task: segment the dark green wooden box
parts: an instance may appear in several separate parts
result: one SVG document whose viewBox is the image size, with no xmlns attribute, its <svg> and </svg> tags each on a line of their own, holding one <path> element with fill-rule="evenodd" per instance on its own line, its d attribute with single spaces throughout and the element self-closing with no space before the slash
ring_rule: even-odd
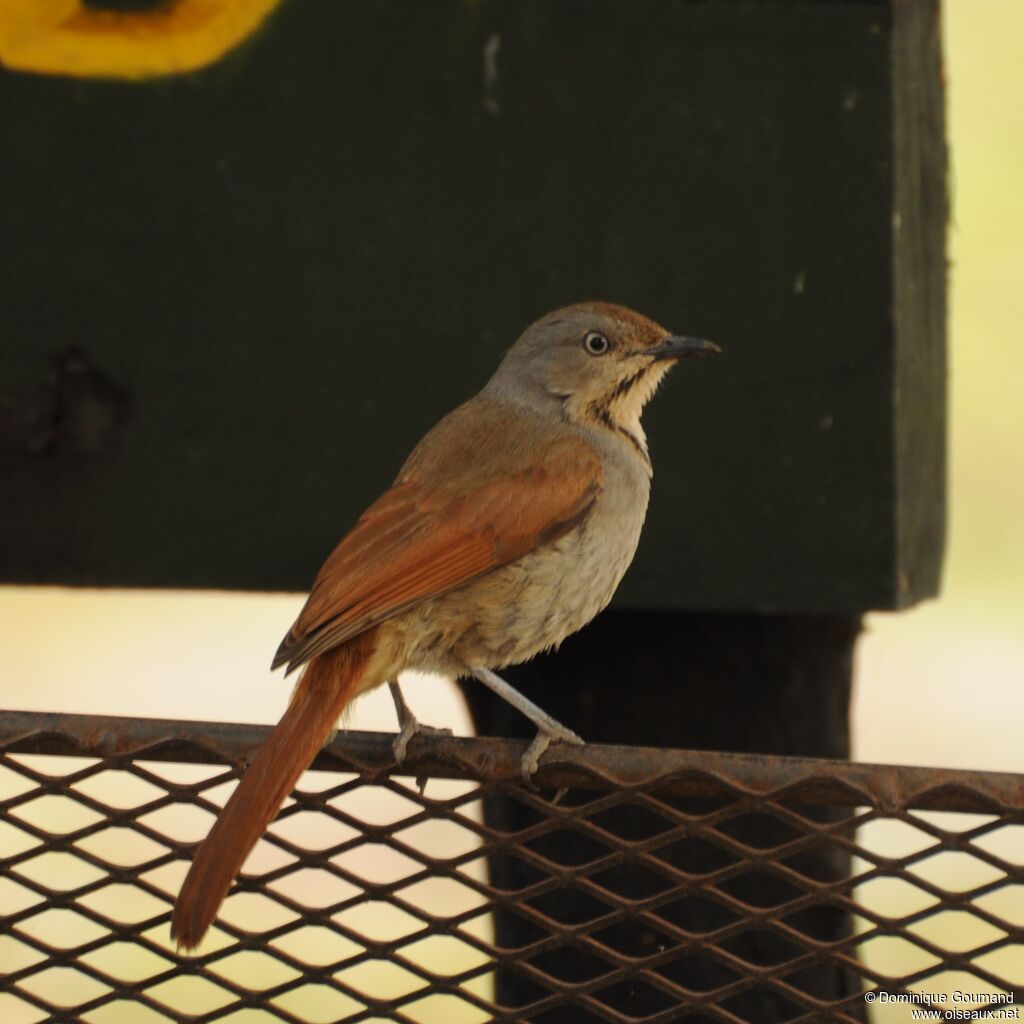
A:
<svg viewBox="0 0 1024 1024">
<path fill-rule="evenodd" d="M 677 331 L 705 334 L 726 348 L 722 360 L 680 367 L 646 417 L 656 472 L 651 512 L 636 563 L 617 597 L 621 607 L 846 612 L 903 606 L 937 590 L 944 516 L 944 304 L 945 150 L 935 0 L 782 2 L 653 0 L 290 0 L 246 49 L 204 73 L 142 84 L 80 81 L 5 72 L 0 80 L 0 301 L 0 577 L 9 582 L 302 590 L 331 546 L 390 479 L 421 432 L 482 384 L 520 328 L 552 306 L 592 296 L 631 304 Z"/>
</svg>

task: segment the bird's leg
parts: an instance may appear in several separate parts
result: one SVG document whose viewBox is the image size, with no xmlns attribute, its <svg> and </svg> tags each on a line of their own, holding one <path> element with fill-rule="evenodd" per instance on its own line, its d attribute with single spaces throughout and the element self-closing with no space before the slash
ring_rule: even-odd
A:
<svg viewBox="0 0 1024 1024">
<path fill-rule="evenodd" d="M 399 724 L 399 732 L 392 744 L 392 748 L 396 763 L 400 765 L 404 762 L 409 741 L 418 733 L 437 736 L 452 735 L 452 730 L 445 728 L 438 728 L 422 725 L 414 716 L 405 701 L 399 685 L 397 681 L 389 681 L 388 685 L 394 702 Z"/>
<path fill-rule="evenodd" d="M 485 685 L 532 721 L 537 727 L 538 733 L 521 759 L 521 772 L 525 782 L 531 784 L 531 777 L 538 770 L 539 760 L 552 741 L 582 746 L 584 742 L 580 736 L 560 723 L 492 671 L 482 667 L 474 667 L 469 669 L 471 675 Z"/>
</svg>

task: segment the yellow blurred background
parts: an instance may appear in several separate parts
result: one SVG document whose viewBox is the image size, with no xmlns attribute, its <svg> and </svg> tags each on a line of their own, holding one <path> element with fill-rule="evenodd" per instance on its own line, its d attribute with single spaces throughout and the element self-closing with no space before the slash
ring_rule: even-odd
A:
<svg viewBox="0 0 1024 1024">
<path fill-rule="evenodd" d="M 951 532 L 943 597 L 905 614 L 871 615 L 859 648 L 853 720 L 855 756 L 861 760 L 1024 772 L 1024 401 L 1024 205 L 1020 193 L 1024 172 L 1024 0 L 947 0 L 945 18 L 948 91 L 948 132 L 952 149 L 951 300 Z M 266 671 L 271 654 L 301 605 L 302 596 L 159 592 L 109 592 L 0 588 L 2 706 L 6 708 L 275 723 L 288 696 L 288 685 Z M 417 678 L 406 687 L 410 704 L 421 720 L 469 733 L 469 718 L 450 684 Z M 361 729 L 394 730 L 395 716 L 386 690 L 360 700 L 348 724 Z M 890 947 L 869 953 L 874 963 L 890 972 L 913 965 L 913 953 Z M 899 910 L 899 893 L 882 889 L 869 897 L 886 914 Z M 899 839 L 883 833 L 873 838 L 881 850 Z M 877 1020 L 909 1020 L 903 1007 Z"/>
<path fill-rule="evenodd" d="M 872 615 L 860 647 L 854 717 L 855 755 L 862 760 L 1024 771 L 1021 725 L 1024 720 L 1024 405 L 1019 394 L 1024 383 L 1024 202 L 1019 185 L 1024 178 L 1024 65 L 1018 47 L 1024 35 L 1024 4 L 1016 0 L 946 0 L 945 24 L 952 211 L 950 230 L 950 533 L 942 598 L 903 615 Z"/>
<path fill-rule="evenodd" d="M 1024 4 L 1016 0 L 946 0 L 944 29 L 947 73 L 947 131 L 951 149 L 950 300 L 950 532 L 942 597 L 905 614 L 871 615 L 859 648 L 853 714 L 854 756 L 859 760 L 1024 772 L 1024 439 L 1024 408 L 1019 393 L 1024 381 L 1024 205 L 1019 188 L 1024 176 L 1024 65 L 1018 49 L 1024 34 Z M 970 950 L 995 936 L 967 914 L 946 913 L 929 918 L 918 933 L 950 948 Z M 889 973 L 909 973 L 928 965 L 926 956 L 903 940 L 889 938 L 860 953 L 869 965 Z M 921 892 L 903 883 L 885 880 L 858 898 L 877 911 L 896 916 L 919 909 Z M 959 891 L 982 883 L 980 863 L 944 854 L 930 863 L 934 881 Z M 966 975 L 950 972 L 915 986 L 927 992 L 986 991 L 984 985 Z M 879 853 L 906 853 L 900 829 L 881 822 L 865 840 Z M 1024 893 L 1018 885 L 986 906 L 1012 920 L 1024 923 Z M 1017 864 L 1024 862 L 1024 842 L 1018 830 L 999 832 L 1001 854 Z M 876 1007 L 873 1020 L 885 1024 L 911 1020 L 907 1006 Z M 1024 985 L 1024 953 L 991 965 Z M 969 828 L 974 822 L 966 816 L 942 815 L 936 818 L 944 828 Z"/>
</svg>

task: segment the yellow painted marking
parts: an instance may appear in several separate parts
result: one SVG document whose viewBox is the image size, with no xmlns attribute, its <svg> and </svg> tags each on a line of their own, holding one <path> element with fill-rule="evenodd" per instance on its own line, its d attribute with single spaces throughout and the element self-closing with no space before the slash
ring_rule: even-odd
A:
<svg viewBox="0 0 1024 1024">
<path fill-rule="evenodd" d="M 120 11 L 89 8 L 78 0 L 1 0 L 0 5 L 0 63 L 10 69 L 52 75 L 137 79 L 191 72 L 219 60 L 255 31 L 281 0 L 167 0 L 146 11 Z"/>
</svg>

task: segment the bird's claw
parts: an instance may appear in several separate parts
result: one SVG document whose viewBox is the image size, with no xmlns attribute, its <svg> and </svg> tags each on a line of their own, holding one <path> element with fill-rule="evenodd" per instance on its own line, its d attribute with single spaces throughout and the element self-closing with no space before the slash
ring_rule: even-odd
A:
<svg viewBox="0 0 1024 1024">
<path fill-rule="evenodd" d="M 421 724 L 414 719 L 405 721 L 392 743 L 392 750 L 396 765 L 402 765 L 405 759 L 408 745 L 414 736 L 421 735 L 428 737 L 451 737 L 453 734 L 451 729 L 434 727 Z"/>
<path fill-rule="evenodd" d="M 524 782 L 532 788 L 536 789 L 531 777 L 539 770 L 539 759 L 545 753 L 551 742 L 551 737 L 539 731 L 522 756 L 520 763 L 520 772 Z"/>
<path fill-rule="evenodd" d="M 577 734 L 564 726 L 560 726 L 556 729 L 540 729 L 522 756 L 520 763 L 520 773 L 525 784 L 536 791 L 536 787 L 532 778 L 539 769 L 540 759 L 554 741 L 575 746 L 584 746 L 584 740 Z M 559 800 L 565 791 L 560 789 L 555 801 Z"/>
<path fill-rule="evenodd" d="M 436 737 L 453 736 L 451 728 L 441 728 L 423 725 L 410 716 L 403 723 L 400 731 L 392 742 L 392 750 L 396 765 L 401 766 L 404 762 L 409 742 L 417 734 Z M 423 775 L 418 775 L 415 780 L 420 796 L 424 794 L 428 778 Z"/>
<path fill-rule="evenodd" d="M 406 755 L 408 743 L 419 730 L 418 724 L 414 721 L 411 723 L 405 723 L 395 737 L 392 743 L 392 752 L 396 765 L 400 765 L 404 762 Z"/>
</svg>

